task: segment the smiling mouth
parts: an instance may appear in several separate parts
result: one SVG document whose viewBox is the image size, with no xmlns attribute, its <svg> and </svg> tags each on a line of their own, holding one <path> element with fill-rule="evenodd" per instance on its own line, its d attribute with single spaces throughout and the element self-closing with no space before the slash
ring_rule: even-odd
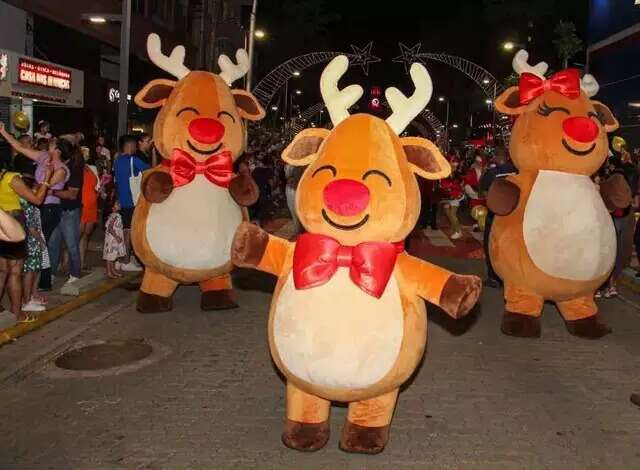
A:
<svg viewBox="0 0 640 470">
<path fill-rule="evenodd" d="M 203 150 L 196 147 L 188 140 L 187 139 L 187 144 L 191 150 L 199 154 L 205 155 L 209 155 L 214 154 L 222 147 L 223 143 L 220 143 L 218 146 L 211 150 Z"/>
<path fill-rule="evenodd" d="M 596 145 L 595 143 L 588 149 L 584 151 L 577 150 L 571 147 L 563 137 L 562 142 L 562 143 L 566 150 L 573 154 L 577 156 L 584 156 L 588 155 L 593 152 L 594 148 L 595 150 Z"/>
<path fill-rule="evenodd" d="M 369 219 L 369 214 L 366 215 L 362 220 L 357 223 L 353 225 L 345 225 L 339 224 L 331 220 L 326 213 L 325 209 L 322 209 L 322 215 L 325 221 L 335 228 L 342 230 L 355 230 L 361 227 L 367 223 Z"/>
</svg>

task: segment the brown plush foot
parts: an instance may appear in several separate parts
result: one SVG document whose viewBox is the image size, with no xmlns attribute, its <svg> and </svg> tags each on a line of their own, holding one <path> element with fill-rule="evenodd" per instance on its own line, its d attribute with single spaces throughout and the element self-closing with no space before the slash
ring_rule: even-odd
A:
<svg viewBox="0 0 640 470">
<path fill-rule="evenodd" d="M 171 311 L 173 307 L 172 299 L 171 297 L 167 298 L 147 293 L 140 291 L 138 296 L 137 307 L 138 312 L 145 314 L 151 314 Z"/>
<path fill-rule="evenodd" d="M 290 420 L 287 420 L 285 430 L 282 435 L 282 442 L 288 447 L 292 449 L 307 452 L 311 452 L 316 451 L 324 447 L 328 441 L 329 437 L 329 423 L 325 422 L 316 424 L 303 423 Z"/>
<path fill-rule="evenodd" d="M 341 450 L 352 453 L 375 454 L 382 452 L 387 444 L 389 437 L 389 430 L 390 426 L 376 427 L 368 427 L 357 425 L 347 421 L 343 429 L 339 445 Z"/>
<path fill-rule="evenodd" d="M 611 328 L 599 320 L 599 315 L 595 315 L 583 319 L 572 321 L 566 321 L 567 330 L 571 334 L 578 337 L 589 339 L 598 339 L 612 332 Z"/>
<path fill-rule="evenodd" d="M 201 302 L 201 309 L 205 311 L 213 311 L 239 308 L 238 307 L 236 296 L 233 290 L 222 290 L 218 291 L 208 291 L 202 293 Z"/>
<path fill-rule="evenodd" d="M 639 393 L 635 393 L 630 396 L 630 401 L 635 405 L 640 407 L 640 395 Z"/>
<path fill-rule="evenodd" d="M 541 329 L 540 318 L 505 311 L 502 321 L 501 330 L 504 334 L 516 337 L 529 338 L 539 338 L 541 335 Z"/>
<path fill-rule="evenodd" d="M 454 318 L 460 318 L 467 314 L 477 302 L 481 293 L 482 287 L 482 282 L 480 278 L 476 276 L 452 274 L 446 283 L 440 297 L 440 307 L 447 313 Z"/>
</svg>

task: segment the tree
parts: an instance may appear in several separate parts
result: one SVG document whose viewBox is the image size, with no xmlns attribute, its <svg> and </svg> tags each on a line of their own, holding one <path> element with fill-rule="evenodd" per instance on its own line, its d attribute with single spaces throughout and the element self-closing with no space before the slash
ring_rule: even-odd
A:
<svg viewBox="0 0 640 470">
<path fill-rule="evenodd" d="M 568 65 L 569 59 L 577 53 L 583 50 L 584 46 L 583 42 L 576 33 L 576 25 L 572 22 L 566 22 L 560 21 L 554 31 L 556 38 L 552 41 L 556 49 L 558 56 L 562 62 L 563 68 L 567 69 Z"/>
</svg>

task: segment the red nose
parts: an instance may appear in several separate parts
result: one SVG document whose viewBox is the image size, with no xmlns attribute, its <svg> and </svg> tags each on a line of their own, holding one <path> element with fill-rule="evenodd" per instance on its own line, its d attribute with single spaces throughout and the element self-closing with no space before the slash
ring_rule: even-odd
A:
<svg viewBox="0 0 640 470">
<path fill-rule="evenodd" d="M 343 216 L 353 216 L 359 214 L 365 210 L 369 204 L 370 198 L 370 193 L 368 188 L 362 183 L 354 180 L 346 179 L 340 179 L 329 183 L 324 189 L 323 196 L 326 207 L 334 213 Z"/>
<path fill-rule="evenodd" d="M 200 143 L 207 144 L 213 144 L 219 142 L 224 135 L 225 129 L 223 124 L 217 120 L 208 118 L 198 118 L 193 120 L 189 124 L 189 132 L 192 137 Z"/>
<path fill-rule="evenodd" d="M 596 123 L 591 119 L 584 117 L 570 117 L 563 121 L 563 129 L 565 134 L 575 141 L 583 143 L 589 143 L 594 141 L 597 137 L 599 133 L 599 129 Z"/>
</svg>

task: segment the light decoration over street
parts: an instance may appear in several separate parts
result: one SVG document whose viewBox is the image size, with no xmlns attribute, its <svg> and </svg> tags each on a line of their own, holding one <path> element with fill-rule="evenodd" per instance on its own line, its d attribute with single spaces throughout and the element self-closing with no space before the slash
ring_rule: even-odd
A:
<svg viewBox="0 0 640 470">
<path fill-rule="evenodd" d="M 374 43 L 372 41 L 362 48 L 360 48 L 354 45 L 350 46 L 353 52 L 353 54 L 350 59 L 351 65 L 355 66 L 357 65 L 361 66 L 363 71 L 367 77 L 369 73 L 369 68 L 370 64 L 382 62 L 380 58 L 373 55 L 372 50 Z"/>
</svg>

